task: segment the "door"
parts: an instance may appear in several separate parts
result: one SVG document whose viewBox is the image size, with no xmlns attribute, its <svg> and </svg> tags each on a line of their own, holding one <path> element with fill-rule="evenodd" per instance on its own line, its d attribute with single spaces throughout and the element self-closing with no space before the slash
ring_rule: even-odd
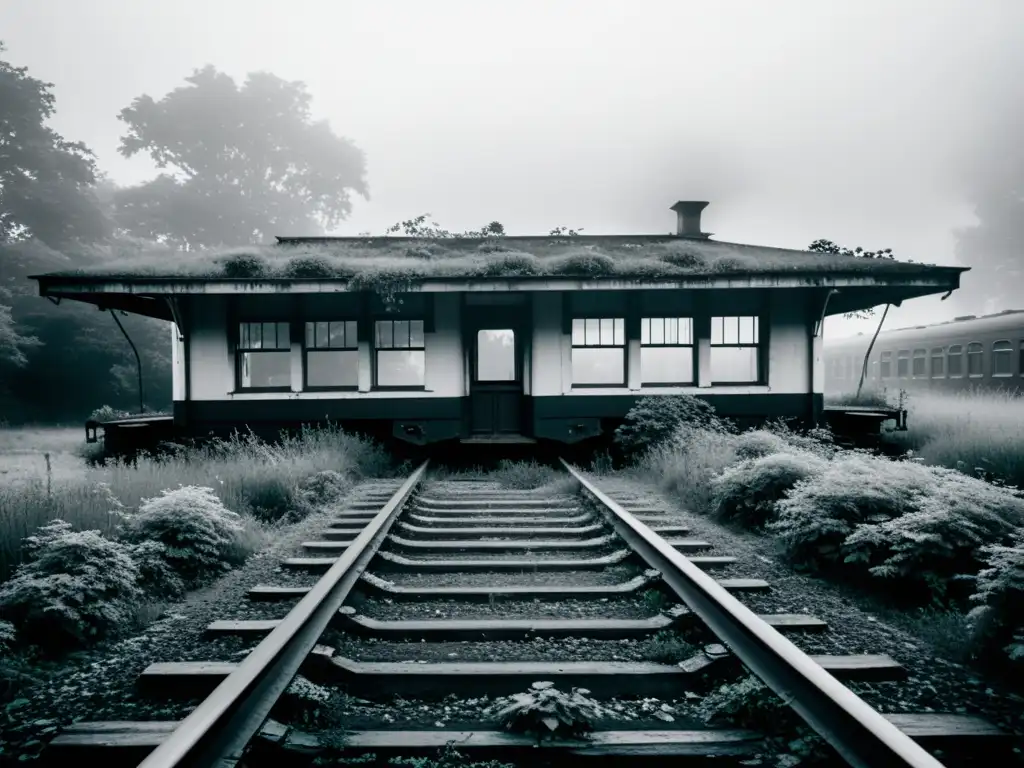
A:
<svg viewBox="0 0 1024 768">
<path fill-rule="evenodd" d="M 470 433 L 476 436 L 521 434 L 523 389 L 522 342 L 521 324 L 514 313 L 489 308 L 486 312 L 474 313 L 468 326 L 470 359 Z"/>
</svg>

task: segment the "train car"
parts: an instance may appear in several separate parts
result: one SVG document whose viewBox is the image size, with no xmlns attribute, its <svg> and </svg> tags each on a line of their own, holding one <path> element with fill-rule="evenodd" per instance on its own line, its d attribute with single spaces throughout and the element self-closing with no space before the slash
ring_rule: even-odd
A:
<svg viewBox="0 0 1024 768">
<path fill-rule="evenodd" d="M 258 433 L 326 421 L 371 431 L 420 446 L 449 441 L 572 444 L 609 434 L 640 397 L 690 393 L 706 399 L 722 414 L 745 424 L 778 417 L 818 424 L 823 412 L 822 326 L 825 316 L 957 289 L 962 269 L 713 241 L 699 226 L 705 201 L 681 201 L 670 208 L 677 214 L 677 232 L 661 235 L 558 236 L 422 239 L 395 237 L 331 238 L 279 238 L 279 244 L 157 257 L 35 277 L 41 296 L 87 302 L 106 308 L 170 320 L 174 395 L 173 428 L 183 434 L 202 435 L 247 427 Z M 140 420 L 131 422 L 131 435 L 144 435 Z"/>
<path fill-rule="evenodd" d="M 1024 393 L 1024 310 L 1007 310 L 994 315 L 958 317 L 951 321 L 880 332 L 871 350 L 863 391 L 894 391 L 953 393 L 971 390 L 977 391 L 996 390 Z M 826 396 L 841 396 L 856 392 L 872 334 L 860 334 L 854 337 L 825 342 L 824 347 Z"/>
</svg>

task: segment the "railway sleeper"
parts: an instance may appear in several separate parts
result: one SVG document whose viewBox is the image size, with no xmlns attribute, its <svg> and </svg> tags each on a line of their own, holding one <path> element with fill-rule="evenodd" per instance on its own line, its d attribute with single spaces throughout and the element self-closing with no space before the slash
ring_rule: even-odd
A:
<svg viewBox="0 0 1024 768">
<path fill-rule="evenodd" d="M 373 566 L 380 572 L 415 572 L 419 571 L 442 572 L 517 571 L 529 572 L 568 571 L 600 569 L 626 562 L 633 554 L 627 549 L 621 549 L 600 557 L 552 559 L 523 558 L 517 559 L 499 557 L 472 559 L 432 559 L 412 557 L 390 552 L 378 552 Z M 689 560 L 705 570 L 724 567 L 736 563 L 736 558 L 721 556 L 690 556 Z"/>
<path fill-rule="evenodd" d="M 417 524 L 457 527 L 468 525 L 492 525 L 511 526 L 550 525 L 554 522 L 565 524 L 575 524 L 586 523 L 599 518 L 591 513 L 584 513 L 574 516 L 558 518 L 553 522 L 550 518 L 529 516 L 525 517 L 504 515 L 500 516 L 433 517 L 410 512 L 407 518 Z"/>
<path fill-rule="evenodd" d="M 474 619 L 380 620 L 358 614 L 353 607 L 343 606 L 332 623 L 332 627 L 352 635 L 390 640 L 425 640 L 429 642 L 484 641 L 566 637 L 605 640 L 635 639 L 652 636 L 663 630 L 689 627 L 700 623 L 695 614 L 681 606 L 645 619 Z M 225 620 L 212 622 L 206 629 L 207 634 L 215 636 L 239 636 L 254 637 L 266 635 L 279 624 L 281 620 Z M 759 617 L 781 632 L 803 631 L 824 632 L 828 623 L 810 616 L 794 614 L 766 614 Z"/>
<path fill-rule="evenodd" d="M 478 536 L 506 536 L 514 534 L 522 536 L 573 537 L 596 533 L 605 529 L 604 523 L 593 523 L 585 526 L 569 527 L 549 527 L 477 526 L 454 528 L 435 528 L 418 526 L 399 520 L 396 525 L 405 533 L 412 534 L 420 539 L 429 538 L 451 539 L 452 538 Z"/>
<path fill-rule="evenodd" d="M 388 540 L 392 546 L 405 550 L 466 551 L 484 552 L 528 550 L 575 550 L 603 548 L 618 542 L 618 536 L 612 534 L 588 539 L 568 540 L 553 540 L 507 539 L 485 540 L 464 539 L 428 541 L 417 541 L 390 534 Z M 700 540 L 670 537 L 665 540 L 675 548 L 683 552 L 699 551 L 711 548 L 711 544 Z"/>
<path fill-rule="evenodd" d="M 397 695 L 427 699 L 443 697 L 450 694 L 501 696 L 524 691 L 537 680 L 550 680 L 560 687 L 587 687 L 596 697 L 637 696 L 669 698 L 683 690 L 706 689 L 724 676 L 740 675 L 743 665 L 717 643 L 676 665 L 642 662 L 548 662 L 526 661 L 496 662 L 363 662 L 335 656 L 331 647 L 319 646 L 305 659 L 299 672 L 317 684 L 342 687 L 352 694 L 365 699 L 382 699 Z M 152 664 L 141 673 L 137 683 L 146 694 L 187 698 L 209 695 L 239 664 L 232 662 L 179 662 Z M 905 679 L 907 670 L 886 655 L 858 655 L 854 656 L 813 656 L 809 657 L 841 681 L 887 681 Z"/>
</svg>

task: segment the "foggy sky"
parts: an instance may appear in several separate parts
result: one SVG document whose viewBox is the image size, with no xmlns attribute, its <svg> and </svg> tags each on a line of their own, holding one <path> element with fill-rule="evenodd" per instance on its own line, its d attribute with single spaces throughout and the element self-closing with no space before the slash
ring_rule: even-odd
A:
<svg viewBox="0 0 1024 768">
<path fill-rule="evenodd" d="M 0 5 L 0 37 L 7 45 L 6 59 L 55 84 L 58 111 L 51 124 L 68 139 L 83 141 L 97 153 L 99 166 L 120 184 L 138 184 L 158 172 L 146 156 L 125 160 L 116 151 L 124 126 L 115 115 L 141 93 L 160 99 L 206 63 L 242 82 L 249 71 L 262 70 L 309 85 L 315 114 L 367 152 L 371 200 L 356 199 L 353 215 L 335 234 L 381 233 L 394 222 L 429 211 L 448 230 L 476 228 L 497 218 L 510 234 L 539 234 L 561 225 L 591 233 L 669 233 L 676 223 L 669 206 L 679 199 L 709 199 L 702 227 L 720 240 L 802 248 L 820 236 L 850 247 L 893 248 L 900 259 L 953 264 L 953 228 L 973 222 L 964 182 L 1024 71 L 1024 3 L 1019 0 L 762 1 L 438 0 L 399 2 L 204 0 L 145 2 L 126 0 L 10 0 Z M 889 312 L 886 328 L 949 318 L 954 310 L 930 296 Z M 832 320 L 828 336 L 873 330 L 876 323 Z"/>
</svg>

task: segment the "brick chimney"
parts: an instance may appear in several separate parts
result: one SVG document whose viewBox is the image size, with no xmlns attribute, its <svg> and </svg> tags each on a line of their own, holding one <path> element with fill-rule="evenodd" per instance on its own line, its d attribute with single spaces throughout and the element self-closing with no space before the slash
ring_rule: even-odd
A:
<svg viewBox="0 0 1024 768">
<path fill-rule="evenodd" d="M 703 210 L 710 204 L 706 201 L 679 201 L 669 209 L 677 212 L 677 236 L 682 237 L 701 239 L 707 239 L 711 234 L 701 232 L 700 216 Z"/>
</svg>

